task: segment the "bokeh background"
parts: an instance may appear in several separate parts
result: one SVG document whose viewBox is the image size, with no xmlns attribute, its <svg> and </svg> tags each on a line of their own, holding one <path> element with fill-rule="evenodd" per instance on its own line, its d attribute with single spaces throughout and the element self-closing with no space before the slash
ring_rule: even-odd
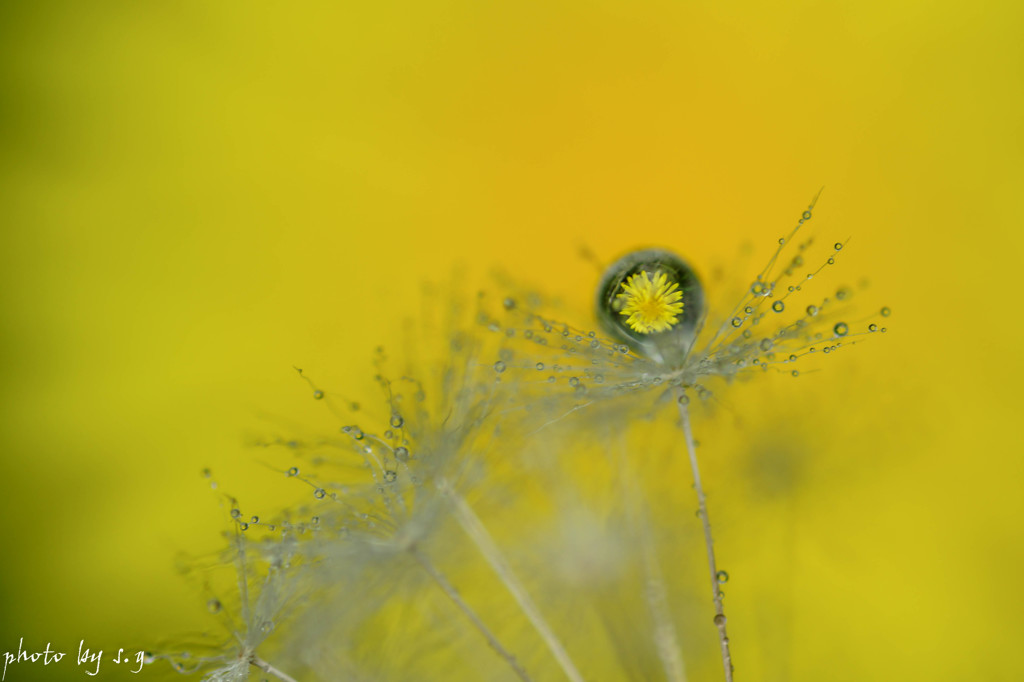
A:
<svg viewBox="0 0 1024 682">
<path fill-rule="evenodd" d="M 272 424 L 316 422 L 308 388 L 292 370 L 297 365 L 339 395 L 372 395 L 373 349 L 401 343 L 402 321 L 418 312 L 420 282 L 498 267 L 584 309 L 597 277 L 581 246 L 605 262 L 638 245 L 668 245 L 718 281 L 744 284 L 822 185 L 813 226 L 826 241 L 850 239 L 833 282 L 866 283 L 865 310 L 891 305 L 890 330 L 793 381 L 740 389 L 728 402 L 743 427 L 718 439 L 702 434 L 721 560 L 732 572 L 727 599 L 739 680 L 1012 680 L 1023 666 L 1022 527 L 1020 280 L 1024 123 L 1024 6 L 1016 2 L 385 2 L 370 3 L 114 2 L 5 3 L 0 10 L 0 344 L 0 519 L 0 651 L 27 647 L 137 649 L 204 623 L 204 598 L 175 568 L 177 552 L 201 553 L 218 545 L 225 518 L 199 471 L 212 467 L 223 489 L 256 497 L 274 486 L 247 438 Z M 66 662 L 9 669 L 8 680 L 83 679 L 84 670 Z M 106 663 L 97 679 L 157 679 L 154 670 L 133 676 Z"/>
</svg>

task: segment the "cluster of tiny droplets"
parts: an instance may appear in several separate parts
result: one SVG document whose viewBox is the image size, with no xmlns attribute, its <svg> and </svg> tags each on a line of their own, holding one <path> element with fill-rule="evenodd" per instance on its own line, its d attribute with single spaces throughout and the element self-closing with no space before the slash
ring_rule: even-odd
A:
<svg viewBox="0 0 1024 682">
<path fill-rule="evenodd" d="M 482 308 L 476 319 L 480 325 L 501 339 L 493 367 L 497 380 L 511 376 L 524 399 L 569 395 L 588 401 L 662 386 L 682 386 L 703 399 L 712 395 L 705 381 L 713 377 L 731 378 L 755 370 L 784 372 L 799 377 L 796 363 L 804 356 L 833 353 L 871 334 L 885 332 L 884 320 L 892 313 L 888 307 L 851 320 L 853 291 L 848 287 L 839 287 L 834 293 L 797 306 L 796 301 L 805 294 L 803 289 L 839 260 L 846 242 L 836 242 L 826 257 L 809 267 L 806 262 L 812 238 L 798 240 L 799 231 L 812 216 L 812 203 L 788 235 L 779 239 L 777 250 L 718 329 L 702 328 L 694 348 L 680 368 L 670 370 L 595 331 L 582 330 L 539 314 L 540 297 L 535 294 L 504 298 L 498 311 L 489 312 Z"/>
<path fill-rule="evenodd" d="M 254 526 L 262 526 L 269 531 L 275 530 L 275 524 L 261 524 L 259 516 L 243 516 L 236 499 L 228 498 L 230 506 L 229 514 L 236 524 L 236 532 L 229 535 L 230 540 L 224 561 L 216 567 L 233 569 L 234 575 L 229 583 L 238 591 L 237 598 L 224 601 L 214 593 L 209 582 L 211 566 L 204 563 L 184 568 L 186 573 L 196 572 L 203 576 L 204 590 L 207 594 L 206 610 L 220 621 L 227 636 L 203 633 L 189 649 L 168 653 L 146 652 L 144 663 L 149 664 L 165 659 L 174 671 L 186 675 L 205 672 L 204 679 L 216 682 L 249 679 L 250 658 L 263 641 L 276 631 L 280 609 L 294 585 L 293 544 L 286 539 L 289 532 L 296 531 L 301 534 L 303 529 L 283 524 L 281 538 L 261 551 L 246 536 L 245 531 Z M 218 487 L 209 469 L 204 469 L 203 474 L 214 490 Z"/>
<path fill-rule="evenodd" d="M 826 259 L 807 269 L 805 254 L 813 239 L 794 241 L 800 229 L 812 216 L 813 203 L 804 213 L 788 236 L 780 238 L 778 247 L 766 266 L 750 285 L 747 293 L 701 352 L 697 354 L 697 375 L 721 374 L 729 376 L 752 369 L 787 371 L 798 377 L 800 371 L 791 367 L 802 357 L 819 352 L 828 354 L 855 343 L 860 338 L 876 332 L 883 333 L 888 330 L 880 323 L 892 313 L 888 307 L 866 316 L 850 321 L 852 290 L 845 286 L 837 289 L 833 296 L 825 296 L 800 308 L 793 303 L 806 286 L 828 267 L 835 265 L 846 243 L 836 242 Z M 781 262 L 785 264 L 777 274 L 773 272 Z M 796 254 L 787 255 L 795 247 Z"/>
<path fill-rule="evenodd" d="M 492 367 L 499 382 L 506 373 L 516 372 L 515 380 L 520 388 L 533 385 L 540 389 L 537 393 L 568 392 L 577 396 L 607 393 L 623 393 L 661 382 L 662 378 L 656 368 L 631 352 L 628 346 L 608 339 L 592 330 L 582 330 L 529 311 L 521 311 L 513 298 L 506 297 L 501 305 L 505 313 L 502 320 L 482 312 L 477 320 L 490 331 L 500 334 L 504 342 Z"/>
</svg>

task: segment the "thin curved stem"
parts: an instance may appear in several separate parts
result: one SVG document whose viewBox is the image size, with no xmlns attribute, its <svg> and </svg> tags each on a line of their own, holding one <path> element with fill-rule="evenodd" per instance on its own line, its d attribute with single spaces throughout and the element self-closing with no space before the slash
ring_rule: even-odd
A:
<svg viewBox="0 0 1024 682">
<path fill-rule="evenodd" d="M 642 550 L 645 585 L 644 593 L 651 616 L 654 622 L 654 643 L 668 682 L 686 682 L 685 669 L 676 631 L 669 608 L 667 590 L 660 566 L 647 505 L 638 487 L 636 478 L 624 448 L 618 458 L 618 474 L 623 486 L 623 495 L 629 515 L 640 539 Z"/>
<path fill-rule="evenodd" d="M 294 678 L 276 668 L 266 661 L 256 655 L 252 655 L 249 661 L 250 664 L 266 673 L 275 677 L 284 682 L 297 682 Z"/>
<path fill-rule="evenodd" d="M 733 668 L 728 637 L 726 630 L 726 616 L 724 612 L 723 597 L 719 584 L 710 523 L 707 510 L 706 498 L 702 486 L 688 410 L 684 402 L 678 402 L 684 436 L 691 466 L 692 474 L 699 507 L 699 514 L 702 520 L 715 613 L 713 621 L 718 631 L 722 658 L 726 682 L 733 682 Z M 684 395 L 680 389 L 679 396 Z"/>
<path fill-rule="evenodd" d="M 447 579 L 421 551 L 412 548 L 411 553 L 444 593 L 469 620 L 484 637 L 492 648 L 504 659 L 523 682 L 532 682 L 532 680 L 516 659 L 503 645 L 472 609 L 463 599 Z"/>
<path fill-rule="evenodd" d="M 469 505 L 445 480 L 438 482 L 438 489 L 451 501 L 457 520 L 510 593 L 549 649 L 571 682 L 584 682 L 583 678 L 563 646 L 527 592 L 514 573 L 482 522 Z"/>
<path fill-rule="evenodd" d="M 668 682 L 686 682 L 685 670 L 675 628 L 669 610 L 667 591 L 650 531 L 647 520 L 643 518 L 644 527 L 640 531 L 643 548 L 645 577 L 646 579 L 645 594 L 655 625 L 655 645 L 665 671 Z"/>
</svg>

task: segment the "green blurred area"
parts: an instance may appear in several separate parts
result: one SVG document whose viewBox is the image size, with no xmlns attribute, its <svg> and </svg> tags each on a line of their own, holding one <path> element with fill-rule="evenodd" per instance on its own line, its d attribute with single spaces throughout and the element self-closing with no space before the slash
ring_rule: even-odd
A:
<svg viewBox="0 0 1024 682">
<path fill-rule="evenodd" d="M 705 274 L 742 287 L 822 184 L 813 230 L 826 242 L 850 240 L 830 284 L 870 282 L 864 305 L 893 307 L 889 333 L 836 356 L 799 379 L 735 387 L 725 412 L 701 433 L 721 555 L 732 575 L 728 596 L 738 674 L 742 680 L 1012 680 L 1021 666 L 1022 590 L 1010 579 L 1022 565 L 1019 319 L 1015 314 L 1021 241 L 1023 10 L 1019 3 L 543 3 L 361 3 L 292 5 L 124 3 L 10 4 L 0 8 L 0 307 L 0 466 L 5 558 L 0 569 L 0 652 L 26 645 L 146 649 L 175 633 L 206 627 L 203 597 L 175 572 L 176 555 L 214 550 L 226 518 L 198 472 L 209 466 L 229 494 L 272 500 L 280 483 L 245 440 L 250 433 L 330 426 L 293 370 L 297 365 L 337 395 L 376 400 L 370 363 L 375 346 L 402 347 L 402 320 L 418 313 L 421 281 L 448 278 L 460 262 L 478 274 L 496 265 L 585 311 L 597 276 L 578 252 L 583 244 L 606 262 L 629 248 L 656 243 L 677 250 Z M 83 670 L 67 664 L 8 670 L 8 679 L 82 679 Z M 98 679 L 138 679 L 105 663 Z M 731 269 L 744 242 L 754 247 L 741 272 Z"/>
</svg>

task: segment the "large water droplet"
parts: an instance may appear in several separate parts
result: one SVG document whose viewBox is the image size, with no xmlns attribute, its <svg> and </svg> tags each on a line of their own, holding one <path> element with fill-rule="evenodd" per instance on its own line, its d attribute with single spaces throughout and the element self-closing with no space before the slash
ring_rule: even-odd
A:
<svg viewBox="0 0 1024 682">
<path fill-rule="evenodd" d="M 778 301 L 773 302 L 771 307 L 773 311 L 778 313 L 783 311 L 785 307 L 784 303 L 780 300 L 776 300 Z"/>
<path fill-rule="evenodd" d="M 840 322 L 835 325 L 833 329 L 834 333 L 838 336 L 844 336 L 848 334 L 849 329 L 848 325 L 844 322 Z"/>
<path fill-rule="evenodd" d="M 634 251 L 621 258 L 605 271 L 597 291 L 597 314 L 603 328 L 633 351 L 654 361 L 671 366 L 682 362 L 693 344 L 697 328 L 704 314 L 704 294 L 702 285 L 693 270 L 676 255 L 660 249 Z"/>
</svg>

